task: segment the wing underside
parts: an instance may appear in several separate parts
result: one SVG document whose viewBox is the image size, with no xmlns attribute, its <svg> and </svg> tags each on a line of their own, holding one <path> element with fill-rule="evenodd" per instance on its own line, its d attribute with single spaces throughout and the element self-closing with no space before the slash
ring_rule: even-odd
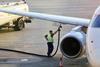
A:
<svg viewBox="0 0 100 67">
<path fill-rule="evenodd" d="M 0 7 L 0 12 L 10 13 L 13 14 L 17 15 L 28 16 L 29 17 L 38 19 L 51 21 L 64 24 L 77 25 L 84 26 L 88 26 L 89 25 L 89 21 L 91 20 L 87 19 L 79 18 L 74 17 L 70 17 L 64 16 L 54 15 L 41 13 L 31 12 L 27 12 L 14 10 L 1 9 Z"/>
</svg>

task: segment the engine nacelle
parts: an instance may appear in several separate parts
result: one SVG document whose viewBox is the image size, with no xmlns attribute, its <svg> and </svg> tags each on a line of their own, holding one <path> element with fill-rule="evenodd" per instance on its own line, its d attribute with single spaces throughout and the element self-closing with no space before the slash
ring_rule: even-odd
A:
<svg viewBox="0 0 100 67">
<path fill-rule="evenodd" d="M 86 34 L 84 32 L 80 31 L 71 31 L 71 32 L 62 37 L 60 44 L 60 47 L 61 51 L 65 57 L 69 58 L 70 59 L 75 59 L 83 55 L 85 51 L 85 47 L 86 41 L 85 43 L 86 39 Z"/>
</svg>

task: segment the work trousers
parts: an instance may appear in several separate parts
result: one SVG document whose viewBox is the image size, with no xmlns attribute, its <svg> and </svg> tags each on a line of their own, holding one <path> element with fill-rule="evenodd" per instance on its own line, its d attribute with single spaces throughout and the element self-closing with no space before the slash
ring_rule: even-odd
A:
<svg viewBox="0 0 100 67">
<path fill-rule="evenodd" d="M 53 43 L 54 42 L 49 42 L 47 43 L 48 47 L 48 53 L 47 51 L 48 56 L 50 56 L 54 48 Z"/>
</svg>

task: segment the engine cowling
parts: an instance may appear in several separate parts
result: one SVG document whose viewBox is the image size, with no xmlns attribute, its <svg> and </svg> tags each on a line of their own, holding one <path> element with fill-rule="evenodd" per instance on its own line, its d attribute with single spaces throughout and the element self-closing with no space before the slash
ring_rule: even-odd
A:
<svg viewBox="0 0 100 67">
<path fill-rule="evenodd" d="M 86 41 L 85 43 L 86 39 L 86 36 L 84 32 L 80 31 L 71 31 L 71 32 L 62 37 L 60 44 L 60 46 L 61 52 L 62 52 L 64 56 L 70 59 L 75 59 L 81 56 L 85 53 L 85 45 Z"/>
</svg>

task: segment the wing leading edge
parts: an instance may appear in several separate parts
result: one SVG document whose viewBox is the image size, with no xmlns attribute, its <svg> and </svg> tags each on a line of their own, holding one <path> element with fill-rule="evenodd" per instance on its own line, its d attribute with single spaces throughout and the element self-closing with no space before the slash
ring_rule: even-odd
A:
<svg viewBox="0 0 100 67">
<path fill-rule="evenodd" d="M 3 12 L 17 15 L 27 16 L 33 18 L 44 20 L 46 20 L 56 22 L 64 24 L 77 25 L 84 26 L 88 26 L 89 25 L 89 21 L 91 20 L 87 19 L 79 18 L 73 17 L 69 17 L 56 15 L 45 14 L 43 13 L 29 12 L 20 11 L 16 10 L 12 10 L 2 9 L 0 7 L 0 12 Z"/>
</svg>

